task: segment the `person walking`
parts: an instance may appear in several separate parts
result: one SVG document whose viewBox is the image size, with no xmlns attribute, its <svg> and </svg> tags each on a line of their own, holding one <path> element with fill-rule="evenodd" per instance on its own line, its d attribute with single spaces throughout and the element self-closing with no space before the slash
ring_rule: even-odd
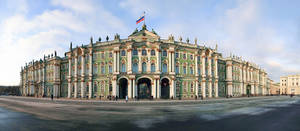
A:
<svg viewBox="0 0 300 131">
<path fill-rule="evenodd" d="M 53 94 L 51 94 L 51 99 L 53 102 Z"/>
<path fill-rule="evenodd" d="M 128 97 L 127 94 L 125 98 L 127 104 L 128 101 Z"/>
</svg>

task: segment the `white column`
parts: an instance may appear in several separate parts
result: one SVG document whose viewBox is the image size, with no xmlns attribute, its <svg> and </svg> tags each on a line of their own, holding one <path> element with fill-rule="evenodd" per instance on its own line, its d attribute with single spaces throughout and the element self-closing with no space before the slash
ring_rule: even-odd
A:
<svg viewBox="0 0 300 131">
<path fill-rule="evenodd" d="M 171 77 L 171 81 L 169 83 L 170 89 L 169 87 L 170 92 L 169 90 L 170 94 L 169 96 L 171 99 L 174 95 L 174 93 L 173 90 L 174 92 L 173 85 L 173 79 Z"/>
<path fill-rule="evenodd" d="M 75 57 L 75 70 L 74 74 L 75 78 L 74 83 L 74 98 L 77 98 L 78 94 L 78 86 L 77 88 L 78 80 L 78 74 L 77 76 L 78 70 L 77 72 L 78 66 L 78 57 L 76 52 Z"/>
<path fill-rule="evenodd" d="M 137 88 L 135 78 L 132 80 L 133 82 L 132 86 L 133 84 L 133 97 L 134 99 L 136 95 L 137 97 Z"/>
<path fill-rule="evenodd" d="M 171 54 L 171 60 L 172 66 L 171 64 L 172 68 L 172 73 L 175 74 L 175 58 L 174 51 L 172 51 Z"/>
<path fill-rule="evenodd" d="M 214 82 L 215 90 L 215 97 L 218 97 L 218 55 L 215 55 L 214 58 L 214 73 L 215 77 L 214 75 L 215 79 L 215 84 Z"/>
<path fill-rule="evenodd" d="M 138 67 L 138 72 L 141 73 L 142 71 L 142 62 L 141 55 L 142 57 L 141 49 L 138 49 L 138 60 L 139 58 Z"/>
<path fill-rule="evenodd" d="M 173 97 L 175 100 L 176 96 L 176 83 L 174 82 L 177 82 L 173 79 L 172 78 L 172 82 L 173 92 Z"/>
<path fill-rule="evenodd" d="M 172 72 L 171 71 L 171 54 L 170 50 L 166 51 L 168 52 L 168 73 Z"/>
<path fill-rule="evenodd" d="M 150 57 L 151 51 L 150 49 L 145 50 L 147 51 L 147 60 L 148 58 L 147 65 L 147 71 L 146 69 L 147 73 L 149 73 L 151 72 L 151 61 Z"/>
<path fill-rule="evenodd" d="M 68 60 L 69 64 L 68 62 L 69 66 L 68 72 L 69 70 L 68 75 L 68 98 L 71 98 L 71 90 L 72 92 L 71 88 L 72 90 L 71 85 L 71 70 L 72 72 L 71 68 L 72 70 L 72 65 L 71 61 L 72 59 L 70 54 Z"/>
<path fill-rule="evenodd" d="M 198 76 L 198 58 L 197 53 L 196 51 L 194 56 L 195 62 L 195 70 L 194 68 L 195 72 L 195 76 Z M 197 95 L 198 97 L 198 94 Z"/>
<path fill-rule="evenodd" d="M 117 72 L 117 52 L 118 51 L 114 50 L 113 57 L 114 61 L 113 59 L 113 63 L 114 69 L 113 67 L 114 71 L 114 74 L 118 73 Z"/>
<path fill-rule="evenodd" d="M 129 79 L 128 84 L 128 98 L 132 98 L 132 86 L 133 88 L 132 83 L 132 79 Z"/>
<path fill-rule="evenodd" d="M 154 99 L 156 98 L 156 87 L 157 89 L 156 79 L 153 79 L 153 84 L 151 93 Z"/>
<path fill-rule="evenodd" d="M 92 55 L 92 49 L 90 50 L 89 59 L 89 98 L 92 98 L 93 94 L 92 89 L 93 91 L 92 77 L 93 79 L 93 66 L 92 57 L 93 53 Z"/>
<path fill-rule="evenodd" d="M 160 55 L 159 54 L 160 52 L 158 48 L 156 51 L 156 73 L 159 73 L 160 71 L 160 65 L 159 67 L 160 63 L 160 56 L 159 58 Z"/>
<path fill-rule="evenodd" d="M 128 74 L 132 74 L 132 55 L 131 51 L 132 49 L 131 48 L 127 50 L 127 63 L 128 61 L 127 66 L 128 64 L 127 68 L 127 72 Z"/>
<path fill-rule="evenodd" d="M 112 95 L 116 97 L 117 95 L 118 97 L 117 90 L 117 84 L 116 77 L 113 77 L 112 84 Z"/>
<path fill-rule="evenodd" d="M 209 81 L 208 85 L 209 84 L 208 86 L 209 90 L 208 89 L 209 93 L 209 96 L 207 97 L 211 98 L 212 96 L 212 73 L 211 69 L 212 71 L 211 58 L 211 54 L 209 54 L 208 61 L 208 69 Z"/>
<path fill-rule="evenodd" d="M 85 79 L 85 59 L 84 50 L 82 50 L 83 52 L 81 59 L 81 97 L 84 98 L 86 97 L 85 92 L 86 92 Z"/>
<path fill-rule="evenodd" d="M 161 90 L 160 79 L 157 79 L 157 98 L 160 99 L 161 95 Z"/>
<path fill-rule="evenodd" d="M 242 68 L 243 68 L 241 64 L 239 67 L 240 76 L 239 77 L 240 81 L 239 79 L 240 83 L 240 95 L 241 95 L 245 94 L 243 92 L 243 86 L 244 88 L 243 83 L 242 77 L 243 79 L 243 73 Z"/>
<path fill-rule="evenodd" d="M 197 77 L 195 82 L 196 84 L 195 88 L 196 86 L 195 93 L 196 97 L 198 98 L 199 94 L 199 88 L 198 79 Z"/>
<path fill-rule="evenodd" d="M 206 87 L 206 79 L 205 68 L 206 64 L 205 59 L 206 55 L 205 57 L 205 51 L 202 51 L 201 58 L 202 56 L 201 60 L 202 60 L 201 64 L 202 62 L 201 75 L 202 73 L 202 78 L 201 82 L 203 83 L 201 83 L 202 97 L 205 98 L 206 96 L 206 89 L 205 91 Z"/>
<path fill-rule="evenodd" d="M 251 84 L 251 94 L 254 95 L 254 88 L 255 88 L 253 84 Z"/>
<path fill-rule="evenodd" d="M 227 77 L 226 82 L 227 80 L 227 95 L 232 95 L 232 61 L 226 61 L 227 72 L 226 73 Z"/>
<path fill-rule="evenodd" d="M 118 49 L 117 54 L 117 58 L 116 56 L 117 60 L 117 64 L 116 62 L 117 68 L 117 73 L 121 72 L 120 71 L 120 66 L 119 68 L 120 64 L 120 51 Z"/>
</svg>

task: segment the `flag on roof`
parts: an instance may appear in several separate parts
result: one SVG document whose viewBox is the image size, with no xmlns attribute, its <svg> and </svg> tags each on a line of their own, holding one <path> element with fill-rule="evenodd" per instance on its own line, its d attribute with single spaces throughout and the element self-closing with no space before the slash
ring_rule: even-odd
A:
<svg viewBox="0 0 300 131">
<path fill-rule="evenodd" d="M 145 11 L 144 14 L 136 21 L 136 25 L 137 24 L 145 20 Z"/>
</svg>

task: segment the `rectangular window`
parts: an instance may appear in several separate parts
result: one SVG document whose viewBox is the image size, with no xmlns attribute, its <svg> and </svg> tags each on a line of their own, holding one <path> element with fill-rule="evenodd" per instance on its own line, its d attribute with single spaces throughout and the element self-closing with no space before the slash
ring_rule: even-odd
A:
<svg viewBox="0 0 300 131">
<path fill-rule="evenodd" d="M 112 66 L 109 66 L 109 73 L 112 73 Z"/>
<path fill-rule="evenodd" d="M 178 58 L 179 57 L 179 53 L 177 51 L 175 54 L 175 58 Z"/>
<path fill-rule="evenodd" d="M 101 66 L 101 73 L 104 74 L 105 74 L 105 66 Z"/>
<path fill-rule="evenodd" d="M 167 56 L 167 51 L 165 50 L 163 50 L 163 56 Z"/>
</svg>

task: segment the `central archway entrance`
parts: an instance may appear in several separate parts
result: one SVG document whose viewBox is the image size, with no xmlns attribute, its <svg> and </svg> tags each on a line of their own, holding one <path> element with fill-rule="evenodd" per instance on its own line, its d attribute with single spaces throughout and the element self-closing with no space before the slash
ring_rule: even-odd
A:
<svg viewBox="0 0 300 131">
<path fill-rule="evenodd" d="M 170 95 L 170 90 L 169 79 L 165 78 L 164 77 L 161 81 L 161 98 L 166 99 L 168 99 Z"/>
<path fill-rule="evenodd" d="M 151 80 L 147 78 L 142 78 L 138 80 L 138 85 L 137 83 L 138 87 L 137 91 L 138 93 L 138 97 L 141 99 L 147 99 L 151 97 Z"/>
<path fill-rule="evenodd" d="M 121 78 L 119 81 L 119 98 L 121 99 L 125 99 L 125 98 L 128 94 L 127 95 L 128 91 L 128 80 L 125 78 Z"/>
</svg>

